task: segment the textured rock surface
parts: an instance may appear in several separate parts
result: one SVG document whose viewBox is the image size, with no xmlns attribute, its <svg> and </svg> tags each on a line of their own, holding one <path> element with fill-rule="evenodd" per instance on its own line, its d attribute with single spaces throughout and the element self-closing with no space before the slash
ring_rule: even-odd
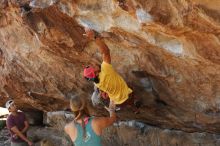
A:
<svg viewBox="0 0 220 146">
<path fill-rule="evenodd" d="M 141 123 L 139 123 L 132 121 L 128 121 L 130 122 L 122 122 L 117 125 L 110 128 L 106 130 L 103 138 L 105 146 L 113 146 L 111 145 L 120 146 L 215 146 L 220 145 L 220 140 L 219 135 L 204 133 L 188 133 L 180 131 L 164 129 L 162 129 L 150 126 L 145 125 Z"/>
<path fill-rule="evenodd" d="M 50 126 L 50 127 L 54 127 L 58 130 L 63 131 L 65 125 L 74 119 L 74 115 L 71 113 L 66 112 L 62 111 L 56 111 L 54 112 L 49 112 L 44 115 L 44 124 Z"/>
<path fill-rule="evenodd" d="M 216 146 L 220 145 L 220 136 L 216 134 L 202 133 L 194 132 L 196 133 L 189 133 L 175 130 L 163 129 L 158 128 L 153 126 L 146 125 L 142 123 L 133 121 L 126 122 L 120 122 L 116 123 L 112 126 L 105 130 L 102 138 L 102 142 L 104 146 L 178 146 Z M 58 111 L 60 112 L 49 112 L 47 118 L 45 115 L 45 120 L 47 121 L 47 125 L 51 125 L 53 127 L 37 127 L 35 126 L 30 128 L 28 132 L 28 137 L 34 142 L 35 146 L 40 146 L 40 143 L 45 140 L 50 142 L 53 146 L 61 146 L 59 145 L 67 146 L 71 146 L 71 142 L 67 135 L 64 134 L 63 129 L 61 129 L 59 125 L 53 123 L 58 123 L 59 120 L 61 124 L 66 122 L 70 115 L 66 113 L 69 116 L 65 116 L 64 112 Z M 0 130 L 0 146 L 10 146 L 9 135 L 8 131 L 5 129 Z"/>
<path fill-rule="evenodd" d="M 139 122 L 133 121 L 127 121 L 125 122 L 118 122 L 104 131 L 102 138 L 102 142 L 104 146 L 178 146 L 216 146 L 220 145 L 220 135 L 216 134 L 211 134 L 203 132 L 201 133 L 196 132 L 192 133 L 189 133 L 176 130 L 162 129 L 152 126 L 147 125 Z M 33 127 L 29 129 L 28 135 L 35 143 L 36 141 L 36 146 L 40 143 L 37 141 L 42 141 L 42 139 L 52 141 L 54 146 L 62 145 L 67 146 L 71 145 L 71 142 L 67 135 L 65 135 L 61 123 L 64 123 L 71 119 L 73 119 L 73 115 L 66 112 L 56 111 L 58 112 L 51 112 L 46 114 L 48 115 L 44 117 L 47 125 L 53 126 L 45 128 L 43 127 Z"/>
<path fill-rule="evenodd" d="M 132 121 L 127 122 L 120 122 L 109 128 L 104 131 L 102 139 L 103 146 L 178 146 L 216 146 L 220 145 L 220 136 L 215 134 L 201 133 L 196 132 L 194 133 L 190 133 L 179 131 L 174 130 L 162 129 L 147 125 L 138 122 Z M 53 128 L 47 128 L 33 127 L 28 131 L 28 136 L 34 141 L 38 141 L 44 139 L 48 140 L 52 142 L 54 146 L 64 145 L 66 146 L 70 146 L 71 142 L 69 138 L 62 132 L 64 131 L 57 130 Z"/>
<path fill-rule="evenodd" d="M 46 140 L 51 141 L 49 142 L 53 145 L 51 146 L 70 146 L 72 145 L 70 141 L 66 135 L 65 135 L 63 131 L 59 131 L 53 128 L 37 127 L 31 127 L 28 132 L 27 135 L 32 141 L 36 143 L 37 146 L 39 145 L 41 141 Z"/>
<path fill-rule="evenodd" d="M 129 0 L 125 1 L 109 0 L 45 0 L 31 1 L 31 7 L 28 6 L 29 0 L 14 1 L 2 0 L 0 4 L 0 101 L 2 106 L 9 96 L 14 98 L 16 103 L 24 110 L 34 110 L 47 111 L 62 110 L 68 107 L 68 96 L 84 92 L 91 95 L 92 85 L 83 80 L 81 73 L 84 65 L 102 61 L 94 42 L 88 42 L 83 36 L 83 26 L 89 26 L 100 32 L 108 32 L 109 37 L 104 39 L 110 48 L 112 57 L 112 63 L 115 68 L 125 79 L 135 91 L 137 95 L 143 98 L 144 104 L 140 115 L 134 115 L 128 111 L 120 111 L 119 118 L 128 120 L 134 119 L 162 127 L 178 129 L 191 132 L 196 131 L 219 132 L 220 116 L 219 112 L 220 98 L 220 52 L 219 48 L 220 44 L 220 5 L 218 0 L 162 0 Z"/>
<path fill-rule="evenodd" d="M 0 146 L 10 146 L 10 140 L 9 139 L 10 135 L 7 129 L 5 128 L 3 129 L 1 129 L 0 132 Z"/>
</svg>

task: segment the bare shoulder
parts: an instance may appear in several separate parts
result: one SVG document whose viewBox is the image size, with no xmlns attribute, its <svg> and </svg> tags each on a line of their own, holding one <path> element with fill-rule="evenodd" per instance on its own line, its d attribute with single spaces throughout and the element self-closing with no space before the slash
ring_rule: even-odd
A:
<svg viewBox="0 0 220 146">
<path fill-rule="evenodd" d="M 73 142 L 74 141 L 75 141 L 77 134 L 77 129 L 76 129 L 74 121 L 71 122 L 67 124 L 66 125 L 64 129 L 64 131 L 65 131 L 68 136 L 69 134 L 69 136 Z"/>
<path fill-rule="evenodd" d="M 69 133 L 67 132 L 70 131 L 74 129 L 75 129 L 75 125 L 73 121 L 71 122 L 66 124 L 64 128 L 65 132 Z"/>
<path fill-rule="evenodd" d="M 103 118 L 101 117 L 94 117 L 92 121 L 92 127 L 94 131 L 97 135 L 101 135 L 102 130 L 102 126 Z"/>
<path fill-rule="evenodd" d="M 106 117 L 95 117 L 94 119 L 93 117 L 92 125 L 99 128 L 102 128 L 104 124 L 105 124 L 107 119 L 109 118 Z"/>
<path fill-rule="evenodd" d="M 93 123 L 99 122 L 103 120 L 105 118 L 103 117 L 94 117 L 93 119 Z"/>
</svg>

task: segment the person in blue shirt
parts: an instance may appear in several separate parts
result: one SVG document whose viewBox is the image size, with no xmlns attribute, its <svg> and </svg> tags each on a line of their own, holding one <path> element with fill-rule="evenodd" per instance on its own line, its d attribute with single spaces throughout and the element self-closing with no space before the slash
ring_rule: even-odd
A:
<svg viewBox="0 0 220 146">
<path fill-rule="evenodd" d="M 68 134 L 75 146 L 101 146 L 101 135 L 103 130 L 107 127 L 112 125 L 116 120 L 115 108 L 115 104 L 111 101 L 108 109 L 106 106 L 106 108 L 110 115 L 109 117 L 91 117 L 89 113 L 85 99 L 81 96 L 75 96 L 71 98 L 70 103 L 70 107 L 75 116 L 75 119 L 71 122 L 66 125 L 64 129 L 67 134 Z"/>
</svg>

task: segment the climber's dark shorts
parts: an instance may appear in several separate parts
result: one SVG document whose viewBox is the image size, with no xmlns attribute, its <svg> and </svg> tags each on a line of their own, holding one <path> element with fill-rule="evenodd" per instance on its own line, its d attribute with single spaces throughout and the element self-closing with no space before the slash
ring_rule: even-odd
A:
<svg viewBox="0 0 220 146">
<path fill-rule="evenodd" d="M 141 104 L 139 99 L 135 96 L 133 92 L 130 94 L 129 95 L 129 96 L 127 100 L 123 103 L 119 105 L 118 106 L 122 108 L 129 106 L 134 106 L 138 108 L 142 105 L 139 104 Z"/>
</svg>

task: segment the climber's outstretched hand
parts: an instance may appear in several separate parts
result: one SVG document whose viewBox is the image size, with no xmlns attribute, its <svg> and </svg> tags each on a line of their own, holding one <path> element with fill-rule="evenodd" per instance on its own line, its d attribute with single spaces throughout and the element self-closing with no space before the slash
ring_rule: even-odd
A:
<svg viewBox="0 0 220 146">
<path fill-rule="evenodd" d="M 109 64 L 111 64 L 111 60 L 110 51 L 108 47 L 105 43 L 101 38 L 102 38 L 101 34 L 89 28 L 85 28 L 85 37 L 86 35 L 88 39 L 91 40 L 95 40 L 95 42 L 98 46 L 98 48 L 100 52 L 102 55 L 102 57 L 103 61 Z M 104 35 L 103 32 L 102 34 Z"/>
<path fill-rule="evenodd" d="M 88 39 L 93 40 L 95 37 L 95 33 L 92 29 L 85 27 L 85 34 L 84 34 Z"/>
<path fill-rule="evenodd" d="M 105 107 L 105 109 L 109 112 L 115 112 L 116 106 L 114 102 L 114 101 L 111 100 L 109 104 L 109 107 Z"/>
</svg>

